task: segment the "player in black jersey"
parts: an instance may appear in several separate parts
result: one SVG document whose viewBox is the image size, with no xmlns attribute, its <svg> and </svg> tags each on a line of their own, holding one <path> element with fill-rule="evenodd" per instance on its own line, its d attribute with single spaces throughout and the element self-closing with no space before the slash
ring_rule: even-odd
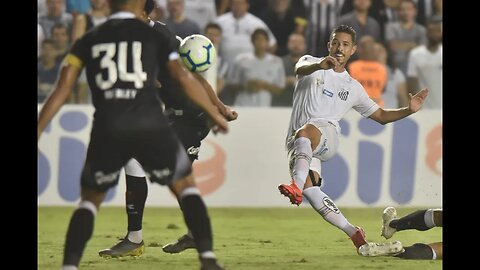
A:
<svg viewBox="0 0 480 270">
<path fill-rule="evenodd" d="M 208 134 L 210 130 L 210 126 L 207 118 L 203 110 L 188 100 L 180 89 L 178 83 L 169 80 L 168 84 L 162 84 L 160 91 L 160 95 L 165 104 L 166 113 L 171 125 L 175 130 L 187 152 L 191 162 L 197 159 L 201 142 Z M 103 257 L 141 256 L 144 252 L 145 244 L 143 240 L 142 225 L 144 208 L 148 192 L 148 187 L 145 174 L 141 166 L 136 160 L 132 159 L 125 165 L 126 183 L 126 211 L 128 218 L 128 230 L 127 235 L 111 248 L 100 250 L 99 255 Z M 217 106 L 222 114 L 229 120 L 235 120 L 237 116 L 236 112 L 224 105 L 218 98 L 215 92 L 207 81 L 198 73 L 192 73 L 204 87 L 213 103 Z M 164 23 L 151 21 L 148 16 L 154 8 L 154 0 L 147 0 L 144 10 L 143 19 L 146 23 L 158 31 L 170 37 L 171 41 L 179 46 L 181 38 L 176 37 L 168 28 Z M 196 248 L 192 233 L 189 229 L 188 233 L 180 237 L 178 241 L 167 245 L 163 247 L 164 251 L 170 253 L 177 253 L 189 248 Z"/>
<path fill-rule="evenodd" d="M 225 119 L 203 91 L 197 91 L 203 87 L 180 63 L 177 48 L 165 35 L 159 33 L 136 18 L 141 16 L 146 0 L 110 0 L 113 13 L 105 23 L 91 30 L 76 42 L 65 59 L 56 87 L 43 106 L 38 119 L 38 139 L 46 126 L 64 103 L 81 71 L 85 67 L 95 109 L 89 146 L 81 178 L 81 201 L 71 218 L 66 237 L 62 270 L 77 270 L 87 242 L 93 234 L 94 217 L 109 188 L 118 184 L 120 169 L 132 158 L 138 159 L 151 181 L 168 186 L 181 203 L 185 221 L 194 234 L 202 270 L 223 269 L 217 262 L 213 250 L 211 226 L 206 207 L 195 184 L 190 163 L 183 147 L 163 114 L 163 108 L 154 85 L 155 79 L 159 79 L 161 84 L 165 84 L 172 79 L 178 80 L 186 94 L 209 115 L 217 127 L 216 131 L 225 133 L 229 130 Z M 156 75 L 165 74 L 161 78 Z"/>
</svg>

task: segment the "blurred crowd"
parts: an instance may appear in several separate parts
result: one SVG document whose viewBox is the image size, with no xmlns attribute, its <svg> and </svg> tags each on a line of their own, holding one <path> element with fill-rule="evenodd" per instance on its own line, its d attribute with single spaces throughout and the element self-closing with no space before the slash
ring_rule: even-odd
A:
<svg viewBox="0 0 480 270">
<path fill-rule="evenodd" d="M 442 101 L 442 0 L 155 0 L 156 4 L 150 18 L 163 22 L 177 35 L 183 38 L 192 34 L 203 34 L 212 40 L 218 53 L 217 61 L 205 74 L 222 101 L 228 105 L 258 107 L 288 107 L 292 105 L 292 95 L 295 84 L 294 65 L 302 55 L 308 54 L 319 57 L 328 55 L 327 44 L 331 30 L 340 23 L 353 26 L 357 34 L 357 51 L 350 60 L 347 69 L 351 76 L 362 84 L 371 98 L 386 109 L 407 106 L 409 93 L 413 94 L 427 86 L 431 92 L 423 108 L 440 109 Z M 106 21 L 110 11 L 107 0 L 38 0 L 38 103 L 42 103 L 52 90 L 63 59 L 73 42 L 93 27 Z M 86 77 L 83 73 L 69 98 L 68 103 L 84 104 L 91 102 Z"/>
</svg>

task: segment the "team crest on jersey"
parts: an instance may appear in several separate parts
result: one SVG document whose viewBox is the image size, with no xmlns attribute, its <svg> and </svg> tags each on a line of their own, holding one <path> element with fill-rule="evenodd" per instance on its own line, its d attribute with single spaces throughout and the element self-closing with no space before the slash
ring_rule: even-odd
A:
<svg viewBox="0 0 480 270">
<path fill-rule="evenodd" d="M 316 81 L 316 85 L 318 86 L 324 84 L 323 80 L 319 78 L 317 78 Z"/>
<path fill-rule="evenodd" d="M 342 89 L 342 90 L 338 92 L 338 95 L 341 100 L 346 101 L 348 97 L 349 93 L 349 91 L 344 89 Z"/>
</svg>

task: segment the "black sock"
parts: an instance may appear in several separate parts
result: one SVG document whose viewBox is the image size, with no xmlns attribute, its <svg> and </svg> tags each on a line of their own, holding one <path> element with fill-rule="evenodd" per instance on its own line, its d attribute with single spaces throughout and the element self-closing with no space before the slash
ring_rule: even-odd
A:
<svg viewBox="0 0 480 270">
<path fill-rule="evenodd" d="M 397 255 L 394 256 L 397 257 L 405 259 L 417 259 L 432 260 L 433 258 L 433 252 L 432 248 L 428 245 L 421 243 L 417 243 L 413 245 L 408 247 L 404 247 L 405 251 Z"/>
<path fill-rule="evenodd" d="M 202 199 L 199 195 L 193 194 L 195 195 L 187 195 L 181 199 L 181 204 L 186 224 L 192 233 L 196 244 L 197 250 L 200 253 L 207 251 L 213 251 L 213 244 L 211 226 L 209 217 L 207 211 L 206 207 Z"/>
<path fill-rule="evenodd" d="M 94 222 L 94 214 L 90 210 L 83 208 L 78 208 L 73 214 L 71 218 L 66 237 L 64 251 L 63 265 L 74 265 L 78 267 L 81 258 L 86 244 L 91 237 L 93 232 Z"/>
<path fill-rule="evenodd" d="M 420 231 L 424 231 L 429 229 L 425 223 L 424 218 L 426 211 L 427 210 L 419 210 L 415 212 L 403 217 L 399 219 L 392 220 L 389 225 L 390 227 L 394 228 L 398 231 L 400 231 L 410 229 L 415 229 Z"/>
<path fill-rule="evenodd" d="M 126 194 L 125 198 L 126 202 L 126 210 L 128 218 L 128 231 L 138 231 L 142 229 L 143 214 L 146 200 L 148 192 L 148 188 L 146 180 L 146 177 L 137 177 L 126 175 Z"/>
</svg>

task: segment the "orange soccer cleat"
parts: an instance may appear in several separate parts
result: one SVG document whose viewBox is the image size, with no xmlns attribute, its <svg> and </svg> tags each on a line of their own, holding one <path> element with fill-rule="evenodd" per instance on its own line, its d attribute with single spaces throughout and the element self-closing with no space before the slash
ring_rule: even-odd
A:
<svg viewBox="0 0 480 270">
<path fill-rule="evenodd" d="M 281 194 L 289 198 L 291 203 L 297 205 L 298 207 L 301 203 L 303 198 L 302 192 L 298 187 L 292 179 L 292 183 L 288 185 L 289 184 L 282 184 L 278 186 L 278 188 Z"/>
</svg>

